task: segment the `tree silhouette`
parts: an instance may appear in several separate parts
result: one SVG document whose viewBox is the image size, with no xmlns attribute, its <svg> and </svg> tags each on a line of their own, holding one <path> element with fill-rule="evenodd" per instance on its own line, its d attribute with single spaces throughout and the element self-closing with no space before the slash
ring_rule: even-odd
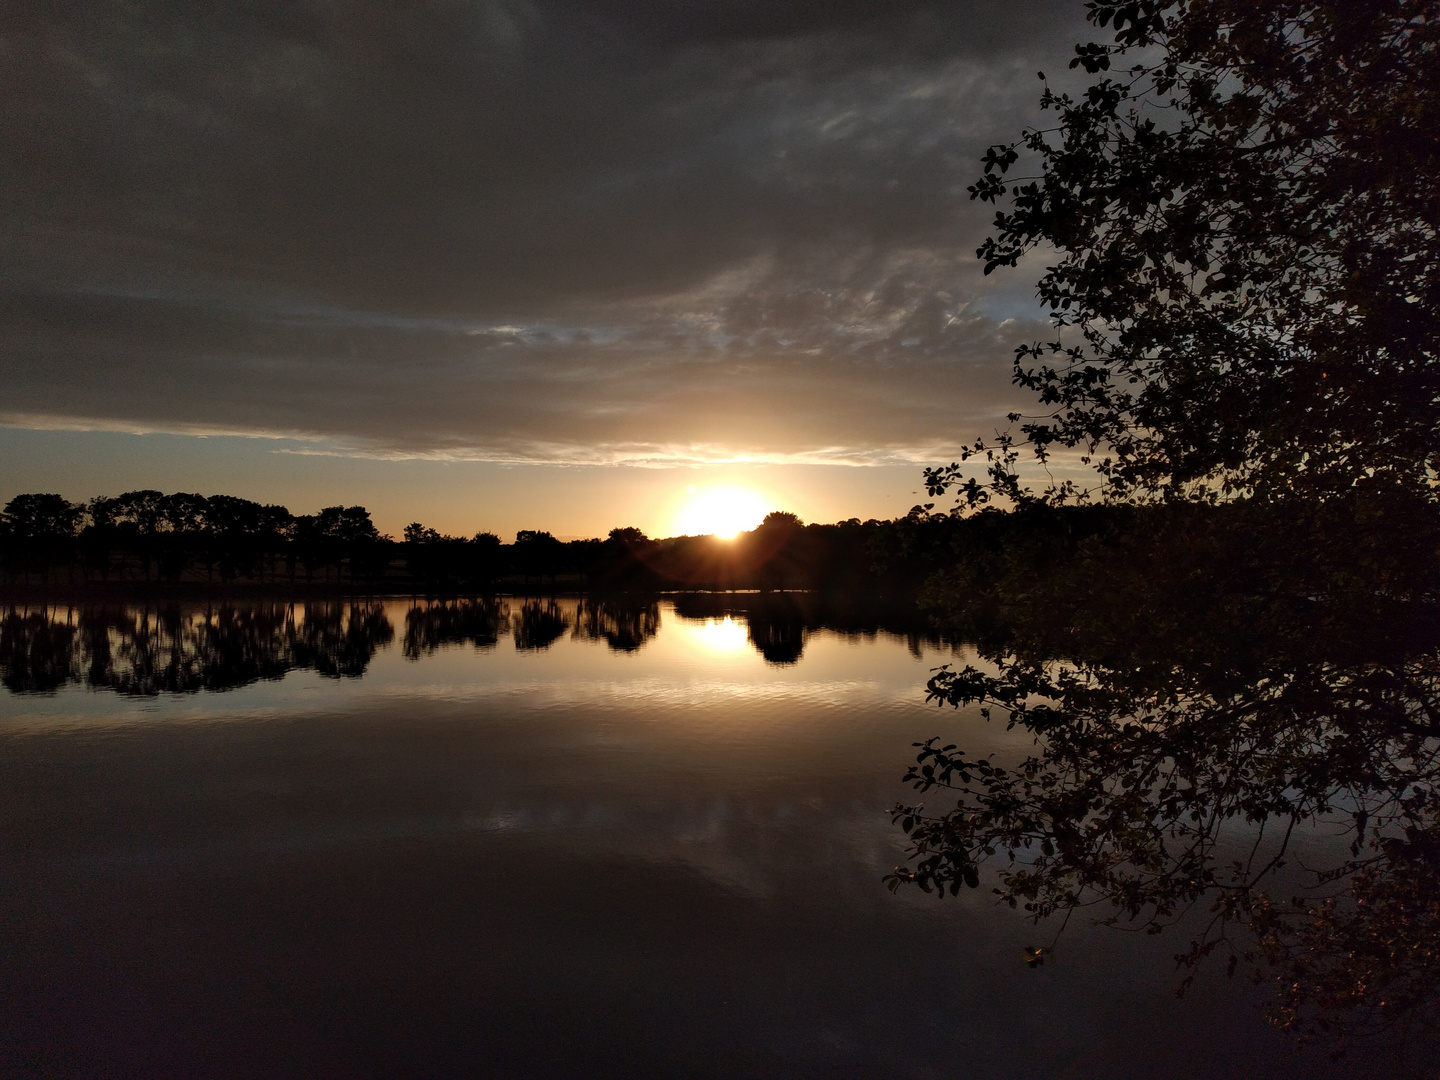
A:
<svg viewBox="0 0 1440 1080">
<path fill-rule="evenodd" d="M 1059 334 L 1051 343 L 1018 349 L 1014 381 L 1036 393 L 1043 412 L 1023 420 L 1022 435 L 1042 462 L 1057 448 L 1077 449 L 1098 469 L 1109 497 L 1314 496 L 1384 483 L 1430 491 L 1440 461 L 1440 207 L 1440 103 L 1433 56 L 1440 45 L 1440 4 L 1433 0 L 1194 0 L 1091 0 L 1090 19 L 1114 32 L 1113 42 L 1079 45 L 1071 65 L 1103 77 L 1076 98 L 1045 90 L 1041 105 L 1057 114 L 1057 125 L 990 149 L 971 197 L 1000 204 L 994 235 L 978 250 L 988 274 L 1044 244 L 1060 252 L 1038 284 Z M 933 493 L 957 482 L 971 504 L 998 493 L 1021 498 L 1013 442 L 1004 438 L 971 451 L 990 456 L 990 489 L 958 464 L 929 472 Z M 1050 495 L 1067 498 L 1075 488 L 1060 483 Z"/>
<path fill-rule="evenodd" d="M 765 529 L 788 530 L 798 529 L 804 525 L 798 515 L 788 511 L 771 511 L 762 519 L 761 528 Z"/>
<path fill-rule="evenodd" d="M 347 570 L 352 583 L 361 574 L 370 575 L 380 569 L 382 559 L 389 561 L 380 536 L 364 506 L 333 506 L 322 509 L 317 515 L 305 515 L 294 518 L 293 533 L 301 562 L 305 565 L 308 580 L 320 566 L 335 567 L 338 575 Z"/>
<path fill-rule="evenodd" d="M 443 538 L 437 530 L 426 527 L 419 522 L 412 522 L 403 529 L 403 541 L 408 544 L 417 544 L 438 542 Z"/>
<path fill-rule="evenodd" d="M 158 537 L 160 532 L 165 496 L 157 490 L 144 489 L 128 492 L 113 498 L 97 498 L 91 502 L 90 511 L 95 527 L 113 536 L 121 550 L 134 557 L 141 566 L 144 580 L 149 581 L 158 551 Z"/>
<path fill-rule="evenodd" d="M 1437 471 L 1440 467 L 1440 138 L 1440 1 L 1091 0 L 1090 19 L 1115 33 L 1112 43 L 1078 45 L 1073 65 L 1101 78 L 1078 97 L 1043 92 L 1059 123 L 988 151 L 972 197 L 999 204 L 994 235 L 978 250 L 988 273 L 1046 245 L 1060 253 L 1038 284 L 1058 333 L 1052 342 L 1018 349 L 1013 379 L 1037 394 L 1041 412 L 965 454 L 986 466 L 979 477 L 961 463 L 926 471 L 931 495 L 958 489 L 961 510 L 998 498 L 1020 508 L 1000 527 L 985 513 L 951 568 L 930 581 L 929 600 L 969 629 L 994 667 L 940 670 L 928 684 L 932 702 L 991 708 L 1036 741 L 1020 762 L 979 759 L 937 739 L 923 743 L 909 780 L 954 794 L 954 808 L 897 807 L 913 858 L 888 881 L 951 893 L 980 884 L 983 864 L 998 863 L 998 894 L 1038 919 L 1097 905 L 1114 919 L 1158 931 L 1198 904 L 1212 919 L 1179 960 L 1192 965 L 1218 950 L 1274 979 L 1273 1018 L 1291 1027 L 1359 1033 L 1400 1026 L 1433 1031 L 1440 966 L 1440 587 Z M 1068 480 L 1031 493 L 1017 475 L 1024 443 L 1043 465 L 1064 448 L 1094 467 L 1110 504 L 1099 516 L 1061 515 L 1054 507 L 1086 494 Z M 1321 821 L 1348 835 L 1303 888 L 1277 885 L 1295 830 Z M 1247 857 L 1222 859 L 1223 839 L 1241 832 L 1254 844 Z"/>
<path fill-rule="evenodd" d="M 752 532 L 745 546 L 757 567 L 760 587 L 767 589 L 782 589 L 801 585 L 804 580 L 805 558 L 799 549 L 804 545 L 805 535 L 801 519 L 793 513 L 786 511 L 772 511 L 766 515 L 759 527 Z"/>
<path fill-rule="evenodd" d="M 513 549 L 513 556 L 517 568 L 523 576 L 527 585 L 531 577 L 542 578 L 548 575 L 552 581 L 560 570 L 566 547 L 549 532 L 537 530 L 522 530 L 517 533 Z"/>
<path fill-rule="evenodd" d="M 56 494 L 21 494 L 10 500 L 3 509 L 3 522 L 8 534 L 24 538 L 73 537 L 77 531 L 84 509 Z"/>
<path fill-rule="evenodd" d="M 231 496 L 215 495 L 206 500 L 204 545 L 208 571 L 218 561 L 222 577 L 227 579 L 259 573 L 263 577 L 266 560 L 278 553 L 294 520 L 286 507 L 263 504 Z"/>
<path fill-rule="evenodd" d="M 45 578 L 52 563 L 66 559 L 73 553 L 73 543 L 84 509 L 55 494 L 23 494 L 11 499 L 0 514 L 0 537 L 4 541 L 7 561 L 18 562 L 26 576 L 33 567 Z"/>
<path fill-rule="evenodd" d="M 486 531 L 480 531 L 472 538 L 468 555 L 470 562 L 469 578 L 472 583 L 487 588 L 503 574 L 502 543 L 496 534 Z"/>
</svg>

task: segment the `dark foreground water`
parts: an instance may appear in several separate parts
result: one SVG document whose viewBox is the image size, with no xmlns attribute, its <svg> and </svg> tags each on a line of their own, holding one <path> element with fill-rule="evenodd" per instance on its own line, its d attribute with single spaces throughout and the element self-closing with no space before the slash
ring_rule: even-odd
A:
<svg viewBox="0 0 1440 1080">
<path fill-rule="evenodd" d="M 900 859 L 900 837 L 883 811 L 909 792 L 899 783 L 916 740 L 934 734 L 1003 756 L 1021 748 L 977 716 L 925 708 L 927 670 L 956 657 L 950 648 L 882 633 L 848 635 L 769 618 L 681 617 L 670 604 L 632 610 L 509 601 L 499 605 L 280 606 L 222 611 L 23 609 L 7 617 L 0 702 L 0 1075 L 8 1077 L 1299 1077 L 1386 1075 L 1383 1053 L 1330 1064 L 1321 1053 L 1298 1054 L 1259 1017 L 1256 990 L 1209 970 L 1182 1001 L 1170 957 L 1186 943 L 1071 923 L 1050 966 L 1025 968 L 1021 949 L 1050 939 L 981 890 L 953 900 L 885 892 L 880 877 Z"/>
</svg>

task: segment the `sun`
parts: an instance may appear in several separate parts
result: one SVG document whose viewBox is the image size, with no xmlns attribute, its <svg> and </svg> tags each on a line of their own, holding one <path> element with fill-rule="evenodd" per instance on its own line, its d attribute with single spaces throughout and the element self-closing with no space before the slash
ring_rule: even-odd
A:
<svg viewBox="0 0 1440 1080">
<path fill-rule="evenodd" d="M 767 505 L 758 494 L 748 489 L 731 487 L 712 487 L 708 488 L 691 488 L 675 519 L 676 535 L 712 535 L 728 539 L 761 523 L 767 511 Z"/>
</svg>

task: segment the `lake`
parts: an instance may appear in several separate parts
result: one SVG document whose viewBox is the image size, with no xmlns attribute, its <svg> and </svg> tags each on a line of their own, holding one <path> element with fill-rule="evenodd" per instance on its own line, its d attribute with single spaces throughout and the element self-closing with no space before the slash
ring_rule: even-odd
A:
<svg viewBox="0 0 1440 1080">
<path fill-rule="evenodd" d="M 970 657 L 962 646 L 880 630 L 832 630 L 742 596 L 630 606 L 560 601 L 302 603 L 217 607 L 12 608 L 2 627 L 0 721 L 0 1070 L 6 1077 L 1303 1077 L 1385 1075 L 1380 1061 L 1299 1053 L 1259 1016 L 1259 991 L 1213 966 L 1177 1001 L 1182 937 L 1129 934 L 1072 920 L 1049 965 L 1026 968 L 1021 950 L 1052 939 L 981 889 L 946 899 L 881 886 L 904 847 L 885 810 L 913 793 L 900 782 L 918 741 L 934 734 L 1004 759 L 1027 743 L 974 713 L 924 705 L 929 669 Z"/>
</svg>

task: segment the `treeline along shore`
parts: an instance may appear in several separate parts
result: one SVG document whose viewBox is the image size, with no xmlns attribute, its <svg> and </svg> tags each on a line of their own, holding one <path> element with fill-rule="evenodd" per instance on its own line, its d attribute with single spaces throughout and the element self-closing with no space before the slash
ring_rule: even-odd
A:
<svg viewBox="0 0 1440 1080">
<path fill-rule="evenodd" d="M 965 520 L 917 513 L 889 521 L 851 519 L 833 524 L 805 524 L 791 512 L 772 512 L 759 527 L 728 540 L 704 535 L 652 539 L 635 527 L 612 528 L 606 538 L 561 541 L 543 530 L 523 530 L 509 544 L 487 531 L 468 538 L 445 535 L 418 522 L 408 525 L 399 541 L 379 532 L 364 506 L 333 506 L 310 516 L 228 495 L 208 496 L 143 490 L 77 504 L 54 494 L 23 494 L 9 500 L 0 516 L 0 587 L 13 597 L 74 589 L 90 595 L 141 590 L 201 594 L 214 590 L 446 594 L 543 590 L 626 592 L 763 590 L 816 592 L 854 602 L 910 603 L 937 570 L 998 543 L 996 529 L 1019 528 L 1028 533 L 1056 527 L 993 513 Z M 1066 527 L 1082 524 L 1083 513 L 1070 513 Z"/>
<path fill-rule="evenodd" d="M 203 593 L 210 588 L 254 587 L 303 591 L 452 593 L 544 589 L 629 591 L 680 590 L 825 590 L 851 596 L 912 596 L 935 558 L 916 558 L 921 548 L 934 547 L 940 532 L 915 519 L 806 525 L 790 512 L 771 513 L 760 527 L 727 540 L 705 535 L 652 539 L 633 526 L 611 529 L 608 537 L 562 541 L 543 530 L 521 530 L 510 543 L 484 530 L 471 537 L 447 536 L 416 521 L 397 539 L 380 533 L 364 506 L 334 506 L 306 516 L 238 497 L 143 490 L 77 504 L 54 494 L 22 494 L 11 499 L 0 514 L 0 585 L 13 595 L 75 587 L 91 593 L 140 589 Z"/>
<path fill-rule="evenodd" d="M 969 622 L 986 610 L 1016 613 L 1053 591 L 1039 606 L 1049 612 L 1091 592 L 1090 585 L 1125 567 L 1152 563 L 1153 577 L 1190 580 L 1188 591 L 1211 592 L 1221 580 L 1265 593 L 1296 572 L 1295 552 L 1305 551 L 1306 583 L 1280 592 L 1311 595 L 1328 590 L 1307 579 L 1343 577 L 1359 565 L 1397 564 L 1414 570 L 1434 564 L 1435 520 L 1409 500 L 1372 494 L 1333 501 L 1303 514 L 1258 503 L 1056 506 L 1036 502 L 1008 511 L 989 509 L 963 516 L 915 511 L 901 518 L 806 525 L 792 513 L 772 512 L 759 527 L 728 540 L 704 535 L 651 539 L 634 526 L 611 529 L 607 537 L 564 542 L 541 530 L 523 530 L 508 544 L 489 531 L 461 539 L 412 522 L 399 541 L 379 533 L 364 506 L 334 506 L 308 516 L 234 497 L 139 491 L 78 505 L 53 494 L 17 495 L 0 511 L 0 590 L 12 600 L 72 591 L 89 596 L 140 591 L 201 595 L 242 592 L 459 595 L 504 592 L 808 591 L 839 608 L 922 605 Z"/>
</svg>

